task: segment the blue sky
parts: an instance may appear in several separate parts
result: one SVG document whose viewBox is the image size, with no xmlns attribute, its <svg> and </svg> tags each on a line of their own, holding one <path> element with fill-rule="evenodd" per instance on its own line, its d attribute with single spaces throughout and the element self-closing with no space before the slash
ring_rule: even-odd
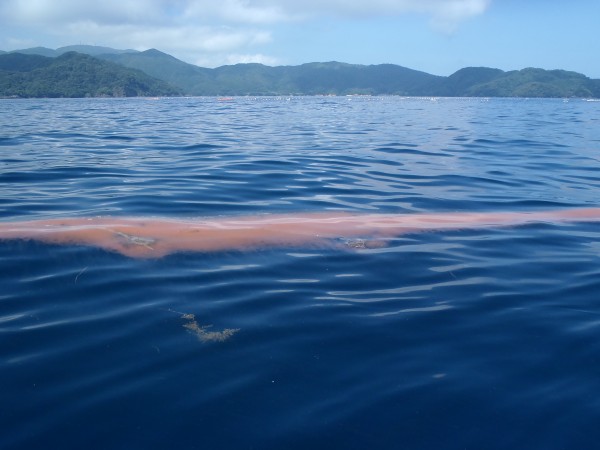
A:
<svg viewBox="0 0 600 450">
<path fill-rule="evenodd" d="M 460 68 L 468 66 L 486 66 L 509 70 L 527 67 L 559 68 L 581 72 L 593 78 L 600 78 L 599 0 L 331 0 L 105 0 L 90 2 L 79 0 L 0 0 L 0 50 L 11 50 L 39 46 L 53 48 L 74 44 L 86 44 L 142 50 L 156 48 L 191 63 L 207 67 L 243 62 L 259 62 L 270 65 L 294 65 L 316 61 L 340 61 L 359 64 L 393 63 L 439 75 L 449 75 Z"/>
</svg>

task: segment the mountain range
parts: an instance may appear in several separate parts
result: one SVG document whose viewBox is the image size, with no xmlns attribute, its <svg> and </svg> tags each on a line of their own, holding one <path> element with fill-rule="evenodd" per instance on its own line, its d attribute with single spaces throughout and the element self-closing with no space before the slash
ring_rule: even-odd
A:
<svg viewBox="0 0 600 450">
<path fill-rule="evenodd" d="M 464 68 L 447 77 L 434 75 L 393 64 L 361 65 L 333 62 L 309 63 L 296 66 L 267 66 L 255 63 L 230 65 L 209 69 L 186 63 L 156 49 L 142 51 L 113 49 L 106 47 L 75 45 L 54 50 L 42 47 L 0 53 L 0 97 L 46 97 L 206 95 L 210 96 L 257 95 L 348 95 L 352 94 L 422 96 L 545 97 L 569 97 L 600 98 L 600 81 L 575 72 L 529 68 L 507 72 L 497 69 L 482 67 Z"/>
</svg>

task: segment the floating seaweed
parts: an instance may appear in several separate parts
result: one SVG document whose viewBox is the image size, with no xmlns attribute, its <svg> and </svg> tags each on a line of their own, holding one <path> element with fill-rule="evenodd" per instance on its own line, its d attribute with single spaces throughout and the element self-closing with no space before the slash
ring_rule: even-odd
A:
<svg viewBox="0 0 600 450">
<path fill-rule="evenodd" d="M 238 329 L 231 329 L 227 328 L 220 331 L 206 331 L 213 326 L 211 325 L 200 326 L 197 322 L 194 314 L 185 313 L 181 315 L 182 319 L 186 320 L 183 327 L 187 329 L 197 337 L 202 343 L 217 342 L 224 342 L 230 338 L 240 330 Z"/>
<path fill-rule="evenodd" d="M 386 244 L 385 241 L 372 239 L 368 239 L 356 238 L 352 239 L 348 238 L 340 238 L 340 240 L 344 246 L 353 249 L 372 249 L 385 247 Z"/>
<path fill-rule="evenodd" d="M 151 250 L 155 249 L 151 246 L 156 243 L 157 240 L 152 238 L 147 238 L 128 234 L 123 232 L 115 231 L 114 233 L 118 236 L 125 239 L 125 245 L 136 245 L 144 247 Z"/>
<path fill-rule="evenodd" d="M 364 239 L 360 239 L 356 238 L 358 239 L 341 239 L 343 244 L 348 247 L 350 248 L 359 249 L 363 249 L 368 248 Z"/>
</svg>

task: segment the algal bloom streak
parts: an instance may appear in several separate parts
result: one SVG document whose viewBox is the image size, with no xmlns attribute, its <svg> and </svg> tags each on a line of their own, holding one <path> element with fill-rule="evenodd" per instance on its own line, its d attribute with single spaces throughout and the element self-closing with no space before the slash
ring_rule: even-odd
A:
<svg viewBox="0 0 600 450">
<path fill-rule="evenodd" d="M 543 222 L 556 223 L 586 221 L 600 222 L 600 208 L 581 208 L 575 209 L 521 212 L 378 214 L 357 214 L 338 212 L 303 213 L 212 218 L 189 220 L 112 217 L 81 217 L 0 223 L 0 240 L 27 239 L 53 244 L 93 246 L 135 258 L 159 258 L 175 252 L 208 252 L 253 249 L 335 243 L 337 239 L 367 239 L 380 240 L 410 233 L 523 225 L 528 223 Z"/>
</svg>

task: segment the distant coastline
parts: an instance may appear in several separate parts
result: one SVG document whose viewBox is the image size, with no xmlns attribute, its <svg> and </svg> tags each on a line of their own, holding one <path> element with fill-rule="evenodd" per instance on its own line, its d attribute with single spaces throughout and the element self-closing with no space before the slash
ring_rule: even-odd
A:
<svg viewBox="0 0 600 450">
<path fill-rule="evenodd" d="M 336 62 L 310 63 L 294 66 L 267 66 L 255 63 L 226 66 L 210 69 L 186 63 L 156 49 L 141 52 L 83 45 L 65 47 L 55 50 L 40 47 L 0 53 L 0 98 L 7 98 L 173 96 L 186 95 L 202 96 L 273 95 L 390 95 L 468 97 L 584 98 L 600 99 L 600 79 L 592 79 L 577 72 L 531 68 L 506 72 L 499 69 L 483 67 L 469 67 L 461 69 L 447 77 L 434 75 L 393 64 L 359 65 Z"/>
</svg>

